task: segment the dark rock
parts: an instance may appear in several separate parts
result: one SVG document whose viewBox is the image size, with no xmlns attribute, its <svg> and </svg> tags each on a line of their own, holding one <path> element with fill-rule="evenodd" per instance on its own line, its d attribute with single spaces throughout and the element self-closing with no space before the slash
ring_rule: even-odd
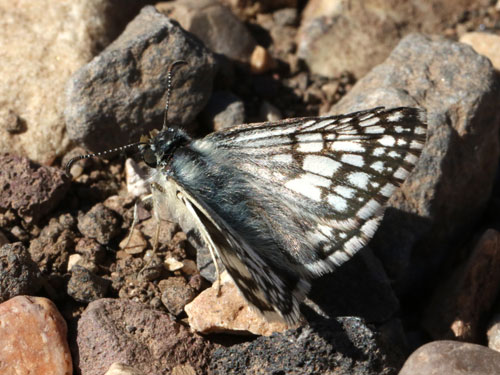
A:
<svg viewBox="0 0 500 375">
<path fill-rule="evenodd" d="M 75 265 L 71 270 L 71 277 L 69 280 L 67 287 L 67 294 L 80 303 L 88 303 L 99 299 L 105 297 L 109 286 L 111 282 L 98 276 L 81 266 Z"/>
<path fill-rule="evenodd" d="M 67 101 L 65 116 L 69 137 L 93 151 L 99 151 L 138 141 L 140 136 L 153 129 L 161 127 L 167 89 L 167 69 L 174 61 L 183 60 L 188 61 L 188 66 L 177 67 L 174 74 L 172 95 L 168 115 L 171 124 L 184 125 L 192 121 L 207 102 L 210 96 L 215 68 L 214 57 L 199 41 L 190 34 L 185 32 L 178 24 L 159 13 L 152 7 L 145 7 L 137 17 L 130 23 L 122 34 L 98 56 L 74 74 L 67 87 Z"/>
<path fill-rule="evenodd" d="M 165 267 L 160 257 L 151 250 L 145 253 L 144 259 L 146 263 L 137 276 L 138 281 L 152 281 L 157 279 L 161 277 L 164 272 L 165 274 Z"/>
<path fill-rule="evenodd" d="M 64 197 L 69 188 L 69 180 L 60 169 L 39 165 L 24 158 L 6 154 L 0 154 L 0 211 L 12 209 L 27 222 L 37 223 L 43 217 L 53 210 Z"/>
<path fill-rule="evenodd" d="M 138 303 L 122 300 L 103 299 L 91 303 L 83 313 L 78 323 L 78 335 L 77 339 L 79 356 L 77 365 L 81 372 L 87 375 L 102 375 L 112 363 L 117 362 L 125 363 L 149 375 L 162 375 L 169 372 L 177 365 L 188 364 L 194 368 L 198 374 L 206 373 L 208 359 L 214 345 L 194 334 L 190 333 L 188 329 L 172 320 L 167 314 L 150 309 Z"/>
<path fill-rule="evenodd" d="M 410 356 L 399 373 L 399 375 L 440 375 L 444 374 L 449 375 L 491 375 L 500 373 L 500 353 L 483 346 L 472 344 L 453 341 L 435 341 L 421 347 Z"/>
<path fill-rule="evenodd" d="M 179 22 L 183 28 L 197 36 L 212 51 L 226 56 L 231 59 L 241 62 L 248 63 L 253 50 L 256 46 L 256 42 L 251 34 L 243 23 L 232 13 L 230 9 L 224 6 L 218 0 L 185 0 L 166 3 L 168 7 L 164 12 Z"/>
<path fill-rule="evenodd" d="M 121 228 L 121 218 L 112 210 L 99 203 L 84 215 L 80 216 L 78 219 L 78 229 L 85 236 L 96 239 L 102 245 L 108 244 L 110 240 L 117 236 L 120 232 Z"/>
<path fill-rule="evenodd" d="M 104 259 L 106 254 L 104 246 L 100 244 L 94 239 L 84 237 L 80 239 L 77 243 L 75 247 L 75 252 L 81 254 L 88 259 L 93 261 L 96 263 L 101 263 Z"/>
<path fill-rule="evenodd" d="M 215 350 L 211 360 L 211 370 L 213 374 L 256 374 L 260 373 L 273 374 L 357 374 L 396 374 L 404 360 L 402 354 L 393 348 L 394 344 L 388 344 L 384 346 L 379 334 L 364 323 L 362 319 L 351 317 L 345 317 L 287 331 L 280 334 L 276 333 L 269 337 L 261 336 L 253 341 Z"/>
<path fill-rule="evenodd" d="M 494 71 L 488 60 L 477 54 L 468 46 L 437 37 L 431 38 L 416 33 L 403 39 L 388 59 L 359 81 L 348 94 L 334 108 L 335 113 L 343 113 L 378 106 L 418 106 L 427 109 L 429 132 L 427 144 L 415 169 L 403 185 L 391 198 L 382 224 L 370 244 L 401 293 L 422 286 L 422 281 L 436 275 L 437 267 L 450 249 L 450 239 L 466 236 L 483 211 L 490 195 L 500 152 L 498 141 L 499 114 L 497 109 L 500 98 Z"/>
<path fill-rule="evenodd" d="M 18 295 L 30 295 L 34 294 L 39 290 L 41 285 L 40 278 L 40 273 L 35 262 L 33 262 L 28 251 L 20 242 L 11 244 L 7 244 L 0 247 L 0 303 Z"/>
<path fill-rule="evenodd" d="M 36 262 L 41 271 L 46 274 L 53 272 L 61 274 L 66 272 L 69 255 L 72 251 L 74 246 L 74 235 L 73 231 L 65 228 L 57 219 L 53 218 L 49 222 L 42 230 L 39 236 L 31 241 L 29 249 L 32 259 Z"/>
<path fill-rule="evenodd" d="M 184 277 L 170 277 L 159 282 L 159 287 L 162 292 L 161 299 L 162 302 L 169 312 L 176 316 L 180 315 L 184 310 L 184 306 L 193 300 L 196 295 L 196 291 L 188 284 Z"/>
<path fill-rule="evenodd" d="M 207 128 L 217 131 L 237 125 L 245 123 L 245 110 L 243 101 L 231 92 L 227 91 L 217 91 L 212 94 L 211 99 L 201 114 L 204 121 L 209 125 Z"/>
<path fill-rule="evenodd" d="M 481 237 L 472 251 L 466 263 L 458 266 L 453 274 L 445 280 L 443 284 L 438 286 L 424 317 L 423 325 L 434 339 L 456 339 L 462 341 L 479 342 L 483 340 L 484 334 L 484 324 L 500 291 L 500 233 L 490 228 Z"/>
<path fill-rule="evenodd" d="M 0 247 L 6 244 L 10 243 L 10 242 L 4 233 L 0 230 Z"/>
</svg>

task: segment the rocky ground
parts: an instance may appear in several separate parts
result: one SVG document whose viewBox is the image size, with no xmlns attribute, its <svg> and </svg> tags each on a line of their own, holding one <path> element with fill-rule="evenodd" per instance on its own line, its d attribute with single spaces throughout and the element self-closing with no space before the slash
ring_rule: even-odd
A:
<svg viewBox="0 0 500 375">
<path fill-rule="evenodd" d="M 4 46 L 0 68 L 0 315 L 0 374 L 229 374 L 500 374 L 500 194 L 498 177 L 500 108 L 500 2 L 482 0 L 450 2 L 434 1 L 355 2 L 280 0 L 179 0 L 154 4 L 143 0 L 127 6 L 104 0 L 64 2 L 2 1 L 0 39 Z M 208 251 L 187 223 L 162 222 L 157 251 L 153 251 L 156 224 L 146 200 L 145 166 L 134 148 L 72 163 L 68 176 L 63 169 L 72 157 L 127 145 L 161 126 L 167 86 L 167 67 L 178 59 L 188 63 L 175 69 L 168 117 L 170 124 L 180 125 L 195 137 L 245 122 L 278 120 L 291 117 L 346 113 L 378 106 L 416 106 L 426 109 L 429 129 L 427 144 L 411 176 L 391 198 L 383 221 L 371 243 L 335 272 L 315 280 L 308 300 L 302 305 L 303 321 L 296 326 L 267 322 L 246 305 L 229 278 L 224 276 L 219 296 L 212 286 L 215 273 Z M 131 233 L 136 201 L 138 223 Z"/>
</svg>

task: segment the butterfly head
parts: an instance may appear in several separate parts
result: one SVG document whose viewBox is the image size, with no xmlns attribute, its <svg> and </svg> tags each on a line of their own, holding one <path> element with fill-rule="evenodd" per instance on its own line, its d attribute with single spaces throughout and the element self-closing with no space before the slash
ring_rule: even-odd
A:
<svg viewBox="0 0 500 375">
<path fill-rule="evenodd" d="M 156 134 L 152 134 L 151 137 L 141 137 L 141 144 L 139 147 L 144 161 L 150 168 L 155 168 L 167 166 L 172 157 L 173 153 L 179 148 L 187 144 L 190 139 L 183 131 L 177 128 L 168 128 Z"/>
</svg>

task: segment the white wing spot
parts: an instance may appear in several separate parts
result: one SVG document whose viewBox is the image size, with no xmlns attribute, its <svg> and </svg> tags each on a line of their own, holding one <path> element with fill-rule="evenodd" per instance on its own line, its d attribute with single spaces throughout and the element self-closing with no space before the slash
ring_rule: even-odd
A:
<svg viewBox="0 0 500 375">
<path fill-rule="evenodd" d="M 361 231 L 366 237 L 371 238 L 374 234 L 379 225 L 379 221 L 380 219 L 381 218 L 377 217 L 367 221 L 360 229 Z"/>
<path fill-rule="evenodd" d="M 403 146 L 407 144 L 407 141 L 404 139 L 401 138 L 397 140 L 397 145 L 399 146 Z"/>
<path fill-rule="evenodd" d="M 352 117 L 345 117 L 347 118 L 340 119 L 339 122 L 340 123 L 344 124 L 345 123 L 351 122 L 352 121 Z"/>
<path fill-rule="evenodd" d="M 426 128 L 424 127 L 417 127 L 414 129 L 414 133 L 417 134 L 425 134 L 426 132 Z"/>
<path fill-rule="evenodd" d="M 396 186 L 390 183 L 386 183 L 382 188 L 380 191 L 381 194 L 386 197 L 390 197 L 395 190 L 396 188 Z"/>
<path fill-rule="evenodd" d="M 387 119 L 387 120 L 391 122 L 395 122 L 401 120 L 403 117 L 403 113 L 401 112 L 394 112 L 394 113 L 388 116 Z"/>
<path fill-rule="evenodd" d="M 411 164 L 415 164 L 417 162 L 418 158 L 418 157 L 410 153 L 409 153 L 405 156 L 404 161 L 405 161 Z"/>
<path fill-rule="evenodd" d="M 310 134 L 301 134 L 297 135 L 297 138 L 299 142 L 321 142 L 323 141 L 322 134 L 320 133 L 312 133 Z"/>
<path fill-rule="evenodd" d="M 373 215 L 381 206 L 376 200 L 372 199 L 371 199 L 358 211 L 357 215 L 360 219 L 365 220 L 366 220 L 373 216 Z"/>
<path fill-rule="evenodd" d="M 394 131 L 397 133 L 401 133 L 404 132 L 405 129 L 401 126 L 399 125 L 394 127 Z"/>
<path fill-rule="evenodd" d="M 323 148 L 323 139 L 322 134 L 318 133 L 312 134 L 301 134 L 297 135 L 298 145 L 298 151 L 307 153 L 314 152 L 320 152 Z"/>
<path fill-rule="evenodd" d="M 360 143 L 352 141 L 336 141 L 331 143 L 331 150 L 333 151 L 348 152 L 363 152 L 366 150 L 365 149 Z"/>
<path fill-rule="evenodd" d="M 310 172 L 318 174 L 322 176 L 328 177 L 332 177 L 341 166 L 340 163 L 326 156 L 314 155 L 306 155 L 304 159 L 303 165 L 303 169 Z"/>
<path fill-rule="evenodd" d="M 362 122 L 366 120 L 374 117 L 375 115 L 375 113 L 371 112 L 368 113 L 363 115 L 359 118 L 360 122 Z"/>
<path fill-rule="evenodd" d="M 364 243 L 363 243 L 361 238 L 355 236 L 345 243 L 344 248 L 347 254 L 351 256 L 353 256 L 358 250 L 364 246 Z"/>
<path fill-rule="evenodd" d="M 350 219 L 342 220 L 329 220 L 328 222 L 332 228 L 342 231 L 349 231 L 357 228 L 358 226 L 358 222 L 357 220 L 353 218 L 348 218 Z"/>
<path fill-rule="evenodd" d="M 337 195 L 333 194 L 329 194 L 327 198 L 328 202 L 336 211 L 343 212 L 348 208 L 347 201 L 343 198 Z"/>
<path fill-rule="evenodd" d="M 371 168 L 375 170 L 380 173 L 382 173 L 384 170 L 384 163 L 381 161 L 377 161 L 370 165 L 370 169 Z"/>
<path fill-rule="evenodd" d="M 395 151 L 390 151 L 388 154 L 389 157 L 393 158 L 397 159 L 395 158 L 399 158 L 401 157 L 400 153 L 399 153 Z"/>
<path fill-rule="evenodd" d="M 364 127 L 374 125 L 380 122 L 380 118 L 378 117 L 373 117 L 365 120 L 361 120 L 360 123 L 360 125 Z"/>
<path fill-rule="evenodd" d="M 313 185 L 307 179 L 299 178 L 292 180 L 288 181 L 285 185 L 288 189 L 292 190 L 312 200 L 319 202 L 321 199 L 321 189 Z"/>
<path fill-rule="evenodd" d="M 364 129 L 364 133 L 369 134 L 381 134 L 385 133 L 385 129 L 383 127 L 379 126 L 369 126 L 371 127 L 367 127 Z"/>
<path fill-rule="evenodd" d="M 394 177 L 402 180 L 408 176 L 409 172 L 402 167 L 399 167 L 394 174 Z"/>
<path fill-rule="evenodd" d="M 330 255 L 330 257 L 328 259 L 332 262 L 337 266 L 339 266 L 341 265 L 350 259 L 350 257 L 345 252 L 341 251 L 337 251 Z"/>
<path fill-rule="evenodd" d="M 353 189 L 352 188 L 340 185 L 336 185 L 333 190 L 338 194 L 348 199 L 350 199 L 354 197 L 356 191 Z"/>
<path fill-rule="evenodd" d="M 323 224 L 319 224 L 317 228 L 322 233 L 327 237 L 332 237 L 333 235 L 333 228 L 332 228 L 329 226 Z"/>
<path fill-rule="evenodd" d="M 421 149 L 423 148 L 423 144 L 421 142 L 414 140 L 413 140 L 410 145 L 410 148 L 413 149 Z"/>
<path fill-rule="evenodd" d="M 383 146 L 390 147 L 394 146 L 396 141 L 394 137 L 389 135 L 386 135 L 384 136 L 378 140 L 378 143 L 382 144 Z"/>
<path fill-rule="evenodd" d="M 380 156 L 384 155 L 386 151 L 385 148 L 381 147 L 378 147 L 374 149 L 372 153 L 373 156 Z"/>
<path fill-rule="evenodd" d="M 360 189 L 366 189 L 367 186 L 370 180 L 370 176 L 366 173 L 362 172 L 354 172 L 347 175 L 347 178 L 350 183 L 356 187 Z"/>
<path fill-rule="evenodd" d="M 341 157 L 341 161 L 348 164 L 358 167 L 362 167 L 364 164 L 364 160 L 362 156 L 361 155 L 351 154 L 343 154 Z"/>
</svg>

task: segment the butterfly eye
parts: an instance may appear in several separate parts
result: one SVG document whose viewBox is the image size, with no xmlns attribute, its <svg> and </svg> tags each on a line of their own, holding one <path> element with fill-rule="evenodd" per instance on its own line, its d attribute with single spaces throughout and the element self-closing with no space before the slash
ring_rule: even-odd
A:
<svg viewBox="0 0 500 375">
<path fill-rule="evenodd" d="M 156 168 L 157 164 L 157 161 L 155 153 L 149 148 L 147 148 L 143 153 L 143 159 L 146 164 L 150 167 L 152 168 Z"/>
</svg>

